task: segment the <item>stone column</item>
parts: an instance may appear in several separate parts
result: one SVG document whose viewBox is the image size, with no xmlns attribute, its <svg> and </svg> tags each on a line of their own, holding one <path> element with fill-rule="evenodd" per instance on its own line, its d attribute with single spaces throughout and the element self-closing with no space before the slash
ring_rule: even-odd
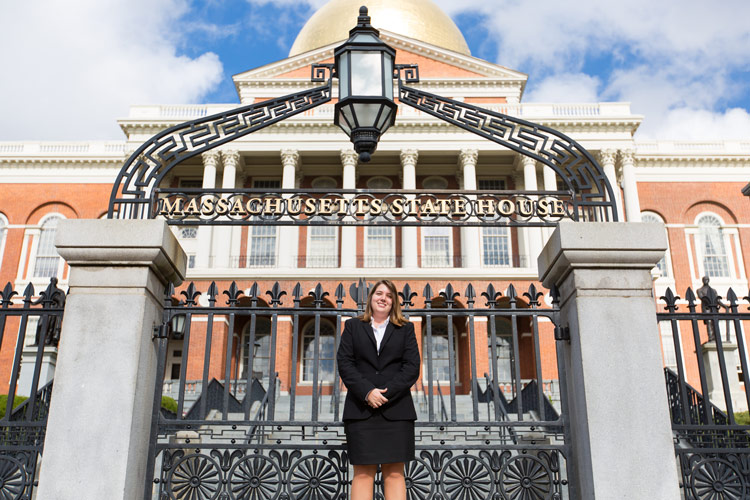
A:
<svg viewBox="0 0 750 500">
<path fill-rule="evenodd" d="M 727 407 L 722 380 L 718 348 L 715 340 L 703 344 L 702 354 L 709 394 L 709 400 L 720 409 L 726 412 Z M 724 340 L 721 345 L 724 355 L 725 366 L 728 372 L 727 377 L 734 412 L 742 412 L 748 410 L 746 397 L 744 392 L 741 388 L 739 379 L 735 374 L 735 367 L 740 366 L 738 344 Z"/>
<path fill-rule="evenodd" d="M 600 152 L 599 158 L 605 174 L 614 192 L 614 200 L 617 206 L 618 220 L 620 221 L 624 221 L 624 214 L 620 192 L 615 166 L 617 154 L 617 151 L 612 149 L 605 149 Z"/>
<path fill-rule="evenodd" d="M 555 171 L 551 168 L 545 165 L 542 166 L 543 178 L 543 185 L 545 191 L 557 191 L 557 175 Z M 548 227 L 546 228 L 542 228 L 543 240 L 543 245 L 545 244 L 551 235 L 554 229 Z"/>
<path fill-rule="evenodd" d="M 481 266 L 481 244 L 480 228 L 476 227 L 464 227 L 460 228 L 461 240 L 462 268 L 477 268 Z M 476 166 L 478 159 L 478 151 L 474 149 L 462 149 L 459 153 L 459 165 L 461 172 L 461 178 L 463 182 L 463 189 L 468 190 L 477 190 Z"/>
<path fill-rule="evenodd" d="M 213 267 L 220 268 L 230 268 L 230 257 L 232 246 L 232 227 L 228 226 L 217 226 L 214 230 L 215 234 L 214 253 L 214 260 Z M 234 150 L 223 150 L 221 155 L 223 166 L 222 183 L 221 185 L 222 189 L 234 189 L 236 186 L 236 176 L 240 160 L 240 155 L 238 151 Z"/>
<path fill-rule="evenodd" d="M 541 251 L 543 238 L 541 228 L 529 227 L 523 230 L 526 235 L 526 239 L 527 243 L 526 248 L 528 255 L 527 266 L 531 268 L 536 264 L 536 260 Z M 521 160 L 523 167 L 524 187 L 525 191 L 538 191 L 538 186 L 536 164 L 536 159 L 522 155 Z"/>
<path fill-rule="evenodd" d="M 353 226 L 343 226 L 341 229 L 341 241 L 340 245 L 341 253 L 341 268 L 352 269 L 356 268 L 356 247 L 356 238 L 357 228 Z M 358 154 L 352 149 L 345 149 L 340 151 L 340 156 L 342 164 L 342 189 L 356 189 L 356 170 L 358 159 Z"/>
<path fill-rule="evenodd" d="M 157 365 L 157 347 L 153 340 L 154 328 L 162 324 L 162 308 L 165 286 L 170 282 L 178 284 L 183 280 L 187 257 L 165 222 L 160 220 L 60 220 L 56 240 L 57 250 L 70 266 L 69 292 L 66 303 L 54 389 L 48 421 L 44 455 L 37 498 L 61 500 L 139 500 L 143 498 L 146 474 Z"/>
<path fill-rule="evenodd" d="M 279 236 L 278 251 L 278 267 L 289 269 L 298 268 L 297 261 L 299 243 L 298 241 L 299 233 L 297 226 L 281 226 L 277 228 Z M 281 152 L 281 159 L 283 168 L 282 175 L 282 189 L 292 189 L 296 188 L 297 170 L 300 163 L 300 156 L 297 150 L 289 149 L 283 149 Z"/>
<path fill-rule="evenodd" d="M 571 497 L 584 500 L 605 499 L 640 500 L 646 498 L 676 500 L 680 498 L 670 417 L 661 358 L 660 341 L 650 271 L 663 255 L 667 245 L 664 229 L 656 224 L 634 223 L 586 223 L 562 222 L 558 226 L 538 259 L 540 278 L 546 288 L 557 286 L 560 293 L 561 326 L 569 328 L 571 338 L 560 346 L 566 375 L 564 385 L 567 395 L 567 417 L 570 427 L 571 451 Z"/>
<path fill-rule="evenodd" d="M 402 268 L 417 268 L 418 264 L 417 260 L 419 243 L 417 233 L 417 228 L 414 226 L 401 226 L 401 244 Z M 416 190 L 416 166 L 418 159 L 418 151 L 413 149 L 406 149 L 401 151 L 400 157 L 402 166 L 403 190 Z M 406 195 L 411 199 L 413 196 Z"/>
<path fill-rule="evenodd" d="M 622 172 L 622 180 L 626 218 L 628 222 L 640 222 L 640 206 L 635 173 L 635 162 L 634 151 L 630 150 L 621 150 Z"/>
<path fill-rule="evenodd" d="M 203 225 L 198 227 L 197 238 L 197 249 L 195 266 L 199 268 L 206 268 L 213 265 L 211 257 L 212 248 L 213 230 L 212 226 Z M 217 167 L 219 159 L 219 153 L 216 151 L 209 151 L 202 154 L 204 168 L 203 181 L 202 185 L 203 189 L 214 189 L 216 182 Z"/>
</svg>

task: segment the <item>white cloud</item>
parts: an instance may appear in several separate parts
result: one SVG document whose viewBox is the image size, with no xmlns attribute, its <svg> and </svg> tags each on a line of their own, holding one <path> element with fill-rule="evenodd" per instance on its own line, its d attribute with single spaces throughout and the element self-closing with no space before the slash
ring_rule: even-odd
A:
<svg viewBox="0 0 750 500">
<path fill-rule="evenodd" d="M 561 73 L 545 79 L 536 85 L 527 92 L 524 98 L 525 101 L 542 102 L 595 102 L 599 100 L 598 89 L 601 83 L 598 78 L 582 73 L 569 74 Z"/>
<path fill-rule="evenodd" d="M 739 108 L 733 108 L 723 112 L 714 112 L 703 109 L 680 108 L 670 110 L 664 115 L 645 120 L 638 132 L 639 139 L 661 139 L 684 140 L 748 140 L 750 136 L 750 114 L 747 110 Z"/>
<path fill-rule="evenodd" d="M 44 139 L 121 138 L 122 134 L 115 122 L 116 118 L 127 116 L 129 105 L 139 103 L 173 103 L 196 102 L 217 85 L 222 77 L 222 65 L 217 54 L 206 53 L 193 58 L 177 54 L 185 33 L 178 21 L 188 8 L 186 0 L 71 0 L 64 2 L 42 0 L 30 2 L 3 2 L 0 7 L 0 65 L 4 70 L 4 77 L 0 81 L 0 107 L 3 111 L 3 119 L 0 123 L 0 140 Z"/>
</svg>

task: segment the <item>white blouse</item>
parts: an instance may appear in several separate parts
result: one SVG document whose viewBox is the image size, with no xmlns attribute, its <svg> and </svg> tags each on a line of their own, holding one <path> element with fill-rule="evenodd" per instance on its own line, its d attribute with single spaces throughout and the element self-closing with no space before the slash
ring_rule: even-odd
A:
<svg viewBox="0 0 750 500">
<path fill-rule="evenodd" d="M 389 323 L 389 318 L 386 318 L 385 322 L 384 322 L 379 326 L 375 326 L 375 322 L 371 320 L 370 325 L 372 326 L 374 334 L 376 341 L 377 350 L 379 353 L 381 343 L 385 333 L 385 331 Z"/>
</svg>

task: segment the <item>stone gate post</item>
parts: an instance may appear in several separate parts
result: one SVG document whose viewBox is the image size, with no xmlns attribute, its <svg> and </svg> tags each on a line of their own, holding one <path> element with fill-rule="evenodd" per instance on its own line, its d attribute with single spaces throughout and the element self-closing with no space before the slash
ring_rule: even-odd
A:
<svg viewBox="0 0 750 500">
<path fill-rule="evenodd" d="M 60 500 L 143 500 L 157 355 L 152 339 L 154 327 L 161 324 L 163 296 L 167 282 L 179 284 L 184 276 L 186 256 L 165 222 L 158 220 L 66 220 L 59 223 L 56 242 L 58 251 L 70 266 L 69 293 L 66 305 L 37 498 Z"/>
<path fill-rule="evenodd" d="M 644 499 L 679 500 L 678 480 L 650 271 L 663 255 L 667 247 L 663 226 L 659 224 L 633 223 L 584 223 L 562 222 L 555 230 L 538 259 L 540 277 L 545 287 L 558 286 L 561 298 L 561 325 L 569 326 L 570 340 L 564 341 L 563 354 L 567 368 L 568 413 L 571 432 L 572 467 L 571 488 L 579 499 Z"/>
</svg>

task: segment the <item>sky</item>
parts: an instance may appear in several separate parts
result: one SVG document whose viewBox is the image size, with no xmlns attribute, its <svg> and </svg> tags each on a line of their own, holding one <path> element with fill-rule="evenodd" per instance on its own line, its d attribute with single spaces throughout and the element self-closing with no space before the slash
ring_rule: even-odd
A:
<svg viewBox="0 0 750 500">
<path fill-rule="evenodd" d="M 126 117 L 132 104 L 239 103 L 231 75 L 286 58 L 296 35 L 309 17 L 327 0 L 0 0 L 0 141 L 124 139 L 115 120 Z M 750 1 L 746 0 L 631 0 L 627 2 L 607 0 L 433 0 L 453 19 L 464 35 L 474 56 L 529 74 L 524 102 L 630 101 L 632 111 L 645 117 L 636 135 L 636 140 L 750 140 Z"/>
</svg>

